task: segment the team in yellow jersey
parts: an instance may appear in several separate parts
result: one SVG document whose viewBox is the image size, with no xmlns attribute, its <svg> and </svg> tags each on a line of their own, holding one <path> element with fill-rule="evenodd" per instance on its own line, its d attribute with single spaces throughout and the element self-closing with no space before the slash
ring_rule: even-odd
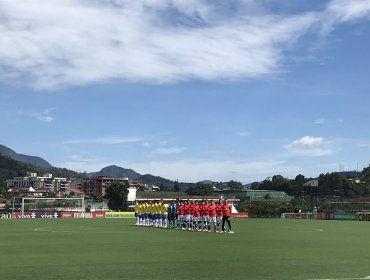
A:
<svg viewBox="0 0 370 280">
<path fill-rule="evenodd" d="M 136 225 L 145 226 L 150 226 L 167 228 L 167 217 L 168 213 L 167 206 L 162 200 L 160 201 L 136 202 L 135 209 Z"/>
</svg>

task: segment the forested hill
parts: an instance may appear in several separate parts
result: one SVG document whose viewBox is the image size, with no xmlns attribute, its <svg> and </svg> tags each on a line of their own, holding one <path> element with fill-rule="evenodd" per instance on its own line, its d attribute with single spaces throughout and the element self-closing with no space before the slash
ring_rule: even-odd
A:
<svg viewBox="0 0 370 280">
<path fill-rule="evenodd" d="M 109 176 L 115 178 L 126 177 L 130 180 L 137 181 L 144 184 L 153 185 L 159 186 L 165 189 L 172 189 L 174 185 L 173 181 L 161 177 L 148 174 L 142 175 L 131 169 L 121 168 L 123 167 L 113 165 L 102 168 L 99 172 L 94 172 L 86 174 L 90 177 L 99 176 Z"/>
<path fill-rule="evenodd" d="M 39 157 L 20 154 L 17 153 L 11 149 L 5 146 L 0 144 L 0 156 L 6 156 L 18 161 L 22 162 L 45 168 L 52 168 L 52 165 L 50 164 L 45 160 Z"/>
<path fill-rule="evenodd" d="M 138 173 L 131 169 L 126 169 L 115 165 L 111 165 L 101 169 L 99 172 L 93 172 L 86 174 L 90 177 L 101 176 L 109 176 L 115 178 L 119 178 L 126 177 L 130 179 L 128 180 L 135 180 L 137 179 L 142 175 Z"/>
<path fill-rule="evenodd" d="M 79 178 L 85 177 L 85 174 L 69 170 L 65 168 L 59 168 L 53 167 L 49 168 L 45 168 L 26 163 L 21 162 L 13 159 L 7 156 L 0 156 L 0 186 L 5 186 L 5 180 L 10 179 L 14 177 L 21 176 L 26 176 L 27 172 L 35 172 L 41 175 L 47 173 L 51 173 L 55 177 Z"/>
</svg>

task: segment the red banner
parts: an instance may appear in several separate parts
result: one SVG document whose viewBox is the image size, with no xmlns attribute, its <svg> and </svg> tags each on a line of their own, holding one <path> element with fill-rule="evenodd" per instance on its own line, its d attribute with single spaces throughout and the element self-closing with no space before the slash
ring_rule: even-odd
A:
<svg viewBox="0 0 370 280">
<path fill-rule="evenodd" d="M 61 212 L 61 218 L 73 218 L 73 213 L 75 212 Z"/>
<path fill-rule="evenodd" d="M 93 214 L 93 218 L 105 218 L 105 212 L 92 212 Z"/>
<path fill-rule="evenodd" d="M 235 218 L 249 218 L 249 212 L 242 212 L 238 213 L 232 213 L 231 216 Z"/>
</svg>

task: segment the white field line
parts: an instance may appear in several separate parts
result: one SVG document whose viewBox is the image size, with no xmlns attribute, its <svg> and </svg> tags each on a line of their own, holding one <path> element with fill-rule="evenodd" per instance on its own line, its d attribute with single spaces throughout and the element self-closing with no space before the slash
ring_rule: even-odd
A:
<svg viewBox="0 0 370 280">
<path fill-rule="evenodd" d="M 324 278 L 326 279 L 322 278 L 308 279 L 305 280 L 363 280 L 370 279 L 370 276 L 367 276 L 363 278 Z"/>
<path fill-rule="evenodd" d="M 54 230 L 51 228 L 35 228 L 34 231 L 41 232 L 51 232 L 55 233 L 64 232 L 70 232 L 68 231 L 62 231 Z"/>
</svg>

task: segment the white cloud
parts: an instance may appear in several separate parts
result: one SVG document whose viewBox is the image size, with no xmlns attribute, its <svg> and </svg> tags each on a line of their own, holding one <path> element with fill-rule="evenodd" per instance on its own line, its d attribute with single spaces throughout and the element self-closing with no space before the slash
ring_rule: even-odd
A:
<svg viewBox="0 0 370 280">
<path fill-rule="evenodd" d="M 195 182 L 206 179 L 217 181 L 222 181 L 237 180 L 246 183 L 263 180 L 264 179 L 272 174 L 281 174 L 285 176 L 294 176 L 299 173 L 299 168 L 282 161 L 273 161 L 247 162 L 219 161 L 200 160 L 198 161 L 169 161 L 163 162 L 133 163 L 130 166 L 136 170 L 145 170 L 141 172 L 154 174 L 160 176 L 174 180 L 176 179 L 187 182 Z"/>
<path fill-rule="evenodd" d="M 49 123 L 53 121 L 54 121 L 54 117 L 50 116 L 50 112 L 55 109 L 52 108 L 50 109 L 46 109 L 42 111 L 24 111 L 22 110 L 18 111 L 19 114 L 29 116 L 43 122 Z"/>
<path fill-rule="evenodd" d="M 328 119 L 324 118 L 318 118 L 320 119 L 316 119 L 314 122 L 314 124 L 327 124 L 328 123 Z"/>
<path fill-rule="evenodd" d="M 298 156 L 321 156 L 333 154 L 334 151 L 329 147 L 330 141 L 327 140 L 322 137 L 305 136 L 301 138 L 296 140 L 284 147 L 292 154 Z"/>
<path fill-rule="evenodd" d="M 144 145 L 142 146 L 147 148 L 152 146 L 152 144 L 148 142 L 144 142 L 143 144 Z"/>
<path fill-rule="evenodd" d="M 32 0 L 24 1 L 2 0 L 0 6 L 2 15 L 0 19 L 0 76 L 2 81 L 23 82 L 37 88 L 45 89 L 105 82 L 118 79 L 133 82 L 168 83 L 191 79 L 214 80 L 219 81 L 260 78 L 278 73 L 283 68 L 285 51 L 293 47 L 295 40 L 311 31 L 318 32 L 322 29 L 331 30 L 339 23 L 370 17 L 370 1 L 342 0 L 333 0 L 321 11 L 309 11 L 293 15 L 281 15 L 272 13 L 268 8 L 254 8 L 263 6 L 259 0 L 245 2 L 241 0 L 235 2 L 237 10 L 213 1 L 189 0 L 97 0 L 93 1 L 79 0 L 52 1 Z"/>
<path fill-rule="evenodd" d="M 330 14 L 330 18 L 341 22 L 352 21 L 365 17 L 370 18 L 370 0 L 364 0 L 360 1 L 356 0 L 335 0 L 330 2 L 326 11 Z"/>
<path fill-rule="evenodd" d="M 370 141 L 361 141 L 359 144 L 358 142 L 358 146 L 364 148 L 370 148 Z"/>
<path fill-rule="evenodd" d="M 286 177 L 293 178 L 302 171 L 299 168 L 293 165 L 283 161 L 277 161 L 273 160 L 269 161 L 242 162 L 224 161 L 195 160 L 181 161 L 162 161 L 140 162 L 110 162 L 99 159 L 99 160 L 90 162 L 76 161 L 72 160 L 67 162 L 61 163 L 61 165 L 74 170 L 80 171 L 95 172 L 106 166 L 113 164 L 127 168 L 131 168 L 137 172 L 143 174 L 150 174 L 173 180 L 178 180 L 184 182 L 195 182 L 206 179 L 217 181 L 222 181 L 237 180 L 246 183 L 263 180 L 272 174 L 280 174 Z"/>
<path fill-rule="evenodd" d="M 64 144 L 122 144 L 138 142 L 142 141 L 142 139 L 141 138 L 131 137 L 106 137 L 102 138 L 94 138 L 80 139 L 68 140 L 61 142 Z"/>
<path fill-rule="evenodd" d="M 36 119 L 40 121 L 49 123 L 53 121 L 54 119 L 53 117 L 46 115 L 42 114 L 39 114 L 35 115 Z"/>
<path fill-rule="evenodd" d="M 95 161 L 95 159 L 93 158 L 89 158 L 79 155 L 72 155 L 70 156 L 70 160 L 71 162 L 82 163 L 80 162 L 84 163 L 87 163 Z"/>
<path fill-rule="evenodd" d="M 246 132 L 237 132 L 237 135 L 241 137 L 245 137 L 250 136 L 250 133 Z"/>
<path fill-rule="evenodd" d="M 168 147 L 164 148 L 159 148 L 153 151 L 154 154 L 160 154 L 164 155 L 175 154 L 181 153 L 187 148 L 183 147 Z"/>
<path fill-rule="evenodd" d="M 0 73 L 3 81 L 16 80 L 28 81 L 32 86 L 43 89 L 108 81 L 114 79 L 133 81 L 163 83 L 192 79 L 214 80 L 223 79 L 245 79 L 256 78 L 276 73 L 279 69 L 283 56 L 282 52 L 297 38 L 305 33 L 318 19 L 310 13 L 284 18 L 273 14 L 251 15 L 244 16 L 242 11 L 235 12 L 230 17 L 224 16 L 215 3 L 207 2 L 170 0 L 166 1 L 102 1 L 52 1 L 30 0 L 22 3 L 15 1 L 5 0 L 1 2 L 2 17 L 0 21 L 1 38 L 0 51 Z M 180 17 L 183 21 L 176 22 Z"/>
</svg>

